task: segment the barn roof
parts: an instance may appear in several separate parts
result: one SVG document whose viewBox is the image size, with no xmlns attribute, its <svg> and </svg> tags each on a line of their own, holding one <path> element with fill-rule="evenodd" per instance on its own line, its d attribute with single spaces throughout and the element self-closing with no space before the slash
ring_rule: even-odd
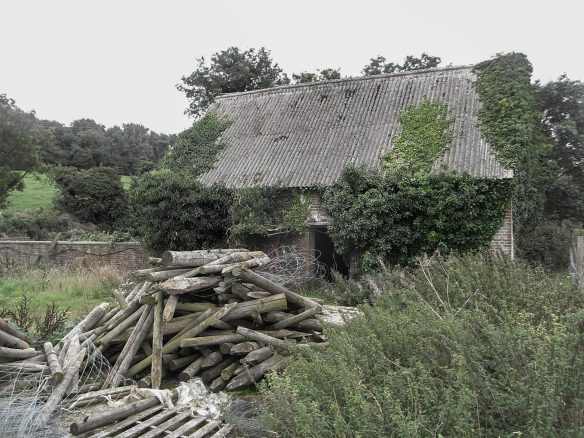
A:
<svg viewBox="0 0 584 438">
<path fill-rule="evenodd" d="M 331 185 L 337 181 L 344 167 L 348 165 L 364 165 L 370 168 L 381 167 L 380 158 L 392 149 L 400 129 L 400 110 L 409 105 L 417 105 L 424 101 L 445 101 L 448 106 L 448 116 L 454 118 L 452 144 L 448 151 L 434 165 L 434 170 L 445 168 L 483 178 L 510 178 L 513 172 L 507 169 L 495 158 L 492 148 L 481 135 L 477 117 L 480 101 L 474 85 L 476 78 L 471 67 L 450 67 L 421 71 L 284 86 L 268 89 L 223 95 L 208 109 L 233 121 L 221 138 L 226 144 L 214 167 L 200 178 L 204 184 L 222 183 L 229 187 L 270 186 L 306 187 Z"/>
</svg>

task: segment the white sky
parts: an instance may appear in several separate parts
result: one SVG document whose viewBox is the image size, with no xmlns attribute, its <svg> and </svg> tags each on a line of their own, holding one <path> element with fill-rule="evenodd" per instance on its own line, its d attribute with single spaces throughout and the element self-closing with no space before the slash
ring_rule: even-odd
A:
<svg viewBox="0 0 584 438">
<path fill-rule="evenodd" d="M 498 52 L 516 51 L 525 52 L 535 67 L 534 77 L 545 81 L 554 79 L 565 71 L 571 79 L 584 80 L 584 2 L 580 0 L 484 0 L 479 2 L 472 0 L 326 1 L 208 0 L 204 1 L 96 0 L 91 2 L 82 0 L 0 0 L 0 91 L 15 99 L 24 110 L 36 109 L 39 118 L 54 119 L 66 124 L 85 116 L 108 126 L 130 122 L 140 123 L 158 132 L 177 133 L 193 122 L 182 113 L 187 105 L 186 97 L 174 88 L 181 76 L 194 71 L 196 58 L 209 55 L 233 45 L 243 48 L 264 46 L 272 51 L 272 57 L 288 73 L 331 67 L 341 68 L 343 75 L 356 76 L 371 57 L 381 54 L 391 61 L 401 62 L 406 55 L 426 53 L 442 57 L 444 65 L 472 64 L 489 58 Z"/>
</svg>

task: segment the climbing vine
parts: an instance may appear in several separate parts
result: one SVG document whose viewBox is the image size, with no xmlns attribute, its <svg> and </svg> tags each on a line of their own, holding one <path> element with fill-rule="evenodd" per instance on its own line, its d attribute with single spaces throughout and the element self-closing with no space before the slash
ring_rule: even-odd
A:
<svg viewBox="0 0 584 438">
<path fill-rule="evenodd" d="M 230 213 L 232 224 L 230 231 L 230 238 L 238 242 L 245 244 L 258 237 L 266 237 L 271 234 L 284 232 L 299 233 L 305 229 L 305 222 L 308 217 L 310 201 L 308 197 L 301 192 L 282 187 L 256 187 L 237 189 L 234 193 L 234 199 L 230 209 Z"/>
<path fill-rule="evenodd" d="M 511 191 L 510 182 L 505 180 L 477 179 L 467 174 L 448 173 L 419 175 L 415 178 L 403 173 L 389 176 L 359 168 L 350 167 L 345 169 L 338 184 L 325 192 L 324 201 L 332 219 L 329 232 L 338 251 L 349 257 L 353 265 L 365 269 L 371 269 L 376 265 L 378 256 L 391 263 L 406 265 L 423 253 L 477 250 L 488 245 L 493 235 L 500 226 L 506 211 Z"/>
<path fill-rule="evenodd" d="M 385 165 L 389 170 L 404 169 L 413 174 L 430 172 L 435 161 L 443 155 L 449 147 L 452 140 L 452 131 L 449 129 L 454 119 L 447 117 L 447 105 L 443 102 L 433 102 L 425 101 L 417 106 L 407 106 L 400 115 L 401 131 L 395 143 L 394 149 L 388 153 L 384 160 Z"/>
</svg>

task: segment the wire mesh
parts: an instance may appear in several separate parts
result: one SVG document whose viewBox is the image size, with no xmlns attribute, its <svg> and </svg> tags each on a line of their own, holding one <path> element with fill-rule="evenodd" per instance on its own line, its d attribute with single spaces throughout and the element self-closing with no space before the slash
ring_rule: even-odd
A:
<svg viewBox="0 0 584 438">
<path fill-rule="evenodd" d="M 326 275 L 326 269 L 318 260 L 320 256 L 319 251 L 309 252 L 299 250 L 295 247 L 283 246 L 272 251 L 269 255 L 271 259 L 270 263 L 255 270 L 259 274 L 275 283 L 288 286 L 293 285 L 298 285 L 313 279 L 322 278 Z"/>
<path fill-rule="evenodd" d="M 70 407 L 72 399 L 78 392 L 79 388 L 86 386 L 103 382 L 111 368 L 109 361 L 105 358 L 93 343 L 87 343 L 83 346 L 87 349 L 84 361 L 79 371 L 79 379 L 77 384 L 70 387 L 68 397 L 63 399 L 49 421 L 44 423 L 40 414 L 46 401 L 51 395 L 53 388 L 49 369 L 45 362 L 17 362 L 5 364 L 0 364 L 0 437 L 22 438 L 26 437 L 45 438 L 61 437 L 67 434 L 61 426 L 60 417 L 79 410 Z M 130 382 L 125 380 L 122 384 Z"/>
</svg>

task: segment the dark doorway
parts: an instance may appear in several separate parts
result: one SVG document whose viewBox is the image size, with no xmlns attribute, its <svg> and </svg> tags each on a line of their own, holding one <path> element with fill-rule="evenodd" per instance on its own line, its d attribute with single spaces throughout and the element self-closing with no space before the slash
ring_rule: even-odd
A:
<svg viewBox="0 0 584 438">
<path fill-rule="evenodd" d="M 335 270 L 344 276 L 348 276 L 349 272 L 348 266 L 346 265 L 342 256 L 335 252 L 333 243 L 327 232 L 326 226 L 310 226 L 311 247 L 314 251 L 314 254 L 320 264 L 324 267 L 327 280 L 331 280 L 331 270 Z"/>
</svg>

